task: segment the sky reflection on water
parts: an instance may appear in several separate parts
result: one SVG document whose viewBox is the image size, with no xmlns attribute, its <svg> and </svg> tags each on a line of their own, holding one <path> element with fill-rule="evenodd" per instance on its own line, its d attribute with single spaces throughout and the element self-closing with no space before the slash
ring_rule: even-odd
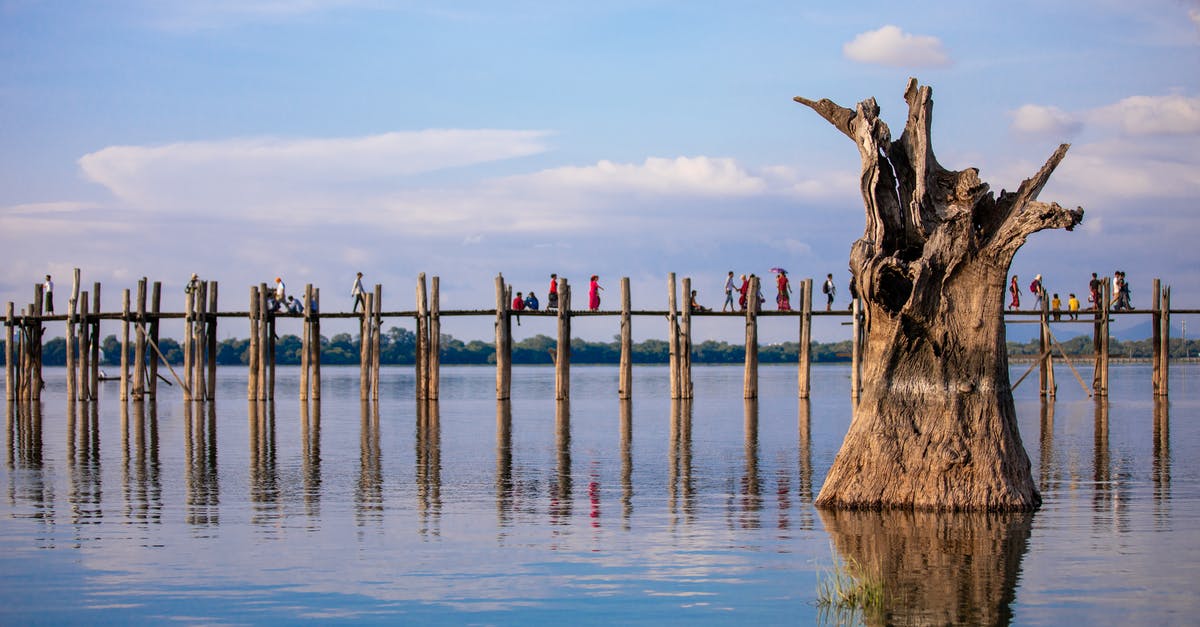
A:
<svg viewBox="0 0 1200 627">
<path fill-rule="evenodd" d="M 222 369 L 217 403 L 188 406 L 167 392 L 158 404 L 121 404 L 107 385 L 98 403 L 67 409 L 61 371 L 52 371 L 42 409 L 9 411 L 0 543 L 1 623 L 135 621 L 206 623 L 317 621 L 462 623 L 591 622 L 815 622 L 816 580 L 838 554 L 879 577 L 892 595 L 887 612 L 869 622 L 936 623 L 1187 622 L 1198 608 L 1195 584 L 1200 557 L 1195 420 L 1200 367 L 1174 366 L 1170 406 L 1151 399 L 1148 366 L 1114 366 L 1110 403 L 1095 403 L 1062 376 L 1057 402 L 1043 406 L 1032 385 L 1016 390 L 1021 429 L 1045 502 L 1033 515 L 817 512 L 811 505 L 845 433 L 850 411 L 847 368 L 817 366 L 811 403 L 795 399 L 795 368 L 763 367 L 758 402 L 742 400 L 740 367 L 696 367 L 696 401 L 670 403 L 665 368 L 639 368 L 632 404 L 616 400 L 616 368 L 573 368 L 571 403 L 554 403 L 552 368 L 515 368 L 511 403 L 494 402 L 494 371 L 484 368 L 446 368 L 440 404 L 426 410 L 414 402 L 412 372 L 398 368 L 383 371 L 383 402 L 359 403 L 355 369 L 327 369 L 323 403 L 301 405 L 294 376 L 282 370 L 273 406 L 244 402 L 244 370 Z"/>
</svg>

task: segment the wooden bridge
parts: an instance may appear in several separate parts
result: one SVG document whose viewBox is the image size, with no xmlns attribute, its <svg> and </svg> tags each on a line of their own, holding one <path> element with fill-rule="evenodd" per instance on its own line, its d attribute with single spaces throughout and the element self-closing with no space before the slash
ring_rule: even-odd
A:
<svg viewBox="0 0 1200 627">
<path fill-rule="evenodd" d="M 758 318 L 766 316 L 795 317 L 798 321 L 798 396 L 810 397 L 811 329 L 813 316 L 849 317 L 852 342 L 851 395 L 857 399 L 860 389 L 861 359 L 864 336 L 858 299 L 845 311 L 813 311 L 811 277 L 798 283 L 799 308 L 792 311 L 760 311 L 756 298 L 749 298 L 744 312 L 693 311 L 690 306 L 691 279 L 681 279 L 685 305 L 679 305 L 676 274 L 669 274 L 667 310 L 632 310 L 628 277 L 621 278 L 620 310 L 572 310 L 570 282 L 558 279 L 559 307 L 545 311 L 511 310 L 512 294 L 502 275 L 496 276 L 494 309 L 440 310 L 438 277 L 417 276 L 414 310 L 384 311 L 381 284 L 365 295 L 363 312 L 319 312 L 320 289 L 305 285 L 302 313 L 281 313 L 268 306 L 270 290 L 265 283 L 250 288 L 246 311 L 219 311 L 217 281 L 200 282 L 196 289 L 188 291 L 183 313 L 161 311 L 161 282 L 138 281 L 136 294 L 123 290 L 121 312 L 100 312 L 101 283 L 94 283 L 91 292 L 80 291 L 80 269 L 75 269 L 67 314 L 44 313 L 42 284 L 35 285 L 33 302 L 19 312 L 8 301 L 5 318 L 6 400 L 40 400 L 43 386 L 42 351 L 46 323 L 65 322 L 68 398 L 81 401 L 96 400 L 99 381 L 101 321 L 121 322 L 120 399 L 157 399 L 160 363 L 181 387 L 185 400 L 213 400 L 215 392 L 218 319 L 239 318 L 249 320 L 248 400 L 275 400 L 275 322 L 280 318 L 303 319 L 300 400 L 321 399 L 321 319 L 351 318 L 360 321 L 360 393 L 363 400 L 379 399 L 380 340 L 384 318 L 412 318 L 416 322 L 415 372 L 416 398 L 435 401 L 439 396 L 440 319 L 444 316 L 487 316 L 495 319 L 496 399 L 510 399 L 513 316 L 543 316 L 557 319 L 557 346 L 554 354 L 557 400 L 570 398 L 571 319 L 584 316 L 618 316 L 620 326 L 619 399 L 630 399 L 632 392 L 632 318 L 637 315 L 667 319 L 671 398 L 690 399 L 693 394 L 691 376 L 692 318 L 699 316 L 740 318 L 745 324 L 744 398 L 758 398 Z M 1153 329 L 1153 388 L 1155 396 L 1167 396 L 1171 314 L 1200 314 L 1200 310 L 1170 309 L 1170 288 L 1153 279 L 1151 310 L 1116 312 L 1109 309 L 1111 281 L 1105 280 L 1100 309 L 1079 312 L 1080 320 L 1053 319 L 1054 323 L 1092 324 L 1094 351 L 1093 382 L 1087 385 L 1049 329 L 1053 313 L 1043 297 L 1041 310 L 1005 311 L 1009 323 L 1039 323 L 1041 355 L 1013 385 L 1014 389 L 1037 366 L 1041 395 L 1053 397 L 1056 389 L 1054 365 L 1056 349 L 1089 395 L 1108 396 L 1109 325 L 1113 315 L 1150 315 Z M 184 320 L 182 374 L 175 371 L 158 347 L 161 320 Z M 753 278 L 747 294 L 758 294 L 758 278 Z M 131 332 L 134 357 L 130 365 Z"/>
</svg>

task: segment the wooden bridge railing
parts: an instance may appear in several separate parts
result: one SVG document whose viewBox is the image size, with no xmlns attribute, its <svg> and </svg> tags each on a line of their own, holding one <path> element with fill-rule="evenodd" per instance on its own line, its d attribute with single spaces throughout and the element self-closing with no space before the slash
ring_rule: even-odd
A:
<svg viewBox="0 0 1200 627">
<path fill-rule="evenodd" d="M 692 323 L 695 317 L 739 317 L 745 322 L 744 398 L 758 395 L 758 319 L 764 317 L 798 318 L 798 397 L 810 397 L 811 327 L 814 316 L 850 317 L 852 344 L 851 396 L 859 397 L 863 331 L 858 300 L 846 311 L 813 311 L 811 278 L 800 281 L 796 311 L 760 311 L 753 297 L 744 311 L 722 312 L 691 308 L 691 278 L 681 279 L 685 305 L 679 306 L 674 272 L 668 276 L 667 310 L 632 310 L 628 278 L 621 278 L 620 310 L 572 310 L 570 282 L 558 278 L 559 309 L 512 311 L 512 290 L 501 274 L 495 278 L 496 306 L 490 309 L 440 310 L 439 277 L 433 277 L 428 292 L 424 272 L 417 277 L 415 310 L 383 310 L 381 284 L 365 295 L 363 312 L 319 312 L 320 289 L 305 285 L 302 313 L 276 312 L 270 305 L 268 285 L 251 286 L 247 311 L 219 311 L 217 281 L 204 281 L 187 291 L 184 312 L 161 312 L 161 282 L 138 281 L 135 301 L 127 288 L 122 294 L 121 312 L 100 312 L 100 283 L 95 283 L 91 293 L 79 290 L 80 271 L 76 269 L 66 314 L 45 314 L 41 283 L 35 286 L 34 301 L 18 313 L 9 301 L 5 315 L 6 400 L 40 400 L 42 387 L 42 349 L 46 322 L 66 322 L 68 398 L 84 401 L 96 400 L 99 380 L 100 321 L 121 321 L 121 400 L 157 398 L 158 364 L 165 364 L 187 400 L 213 400 L 216 389 L 217 324 L 220 318 L 243 318 L 249 321 L 247 398 L 256 401 L 274 400 L 276 320 L 294 318 L 302 320 L 300 400 L 320 400 L 321 319 L 358 319 L 360 327 L 360 398 L 378 400 L 382 321 L 386 318 L 413 318 L 416 324 L 415 386 L 418 400 L 439 399 L 440 319 L 445 316 L 487 316 L 496 319 L 496 399 L 511 398 L 512 317 L 555 317 L 558 343 L 554 355 L 556 400 L 570 398 L 571 320 L 578 317 L 615 316 L 620 317 L 618 395 L 622 400 L 632 398 L 632 317 L 665 317 L 668 327 L 670 397 L 687 400 L 693 397 L 691 377 Z M 1167 396 L 1171 315 L 1200 314 L 1200 309 L 1170 309 L 1170 289 L 1154 279 L 1150 310 L 1114 311 L 1109 307 L 1111 281 L 1105 280 L 1100 309 L 1077 312 L 1050 311 L 1043 293 L 1041 310 L 1006 311 L 1004 315 L 1040 325 L 1039 385 L 1042 396 L 1055 396 L 1054 353 L 1056 349 L 1090 395 L 1108 396 L 1109 326 L 1115 315 L 1150 314 L 1153 332 L 1153 388 L 1155 396 Z M 1049 323 L 1093 325 L 1094 373 L 1090 391 L 1051 332 Z M 184 320 L 183 375 L 177 374 L 158 348 L 161 320 Z M 134 333 L 134 364 L 128 364 L 131 329 Z M 753 276 L 748 293 L 758 294 L 758 278 Z M 1083 314 L 1084 319 L 1061 319 L 1073 313 Z"/>
</svg>

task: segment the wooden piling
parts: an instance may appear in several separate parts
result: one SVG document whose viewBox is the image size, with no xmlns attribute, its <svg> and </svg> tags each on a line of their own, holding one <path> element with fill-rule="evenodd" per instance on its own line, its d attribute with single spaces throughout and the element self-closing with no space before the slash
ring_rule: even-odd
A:
<svg viewBox="0 0 1200 627">
<path fill-rule="evenodd" d="M 276 376 L 276 339 L 277 335 L 276 330 L 276 322 L 277 320 L 276 311 L 272 310 L 267 312 L 267 329 L 265 346 L 266 350 L 267 377 L 266 400 L 274 401 L 274 396 Z M 284 306 L 278 301 L 276 301 L 276 308 Z"/>
<path fill-rule="evenodd" d="M 628 400 L 632 398 L 632 347 L 630 277 L 622 277 L 620 283 L 621 288 L 620 357 L 618 377 L 618 392 L 620 400 Z"/>
<path fill-rule="evenodd" d="M 668 273 L 668 308 L 667 312 L 668 332 L 668 364 L 670 399 L 681 399 L 680 384 L 679 335 L 677 294 L 675 273 Z"/>
<path fill-rule="evenodd" d="M 6 305 L 5 328 L 5 379 L 6 401 L 11 401 L 16 400 L 15 387 L 16 383 L 14 357 L 14 303 L 10 301 Z"/>
<path fill-rule="evenodd" d="M 424 400 L 429 398 L 429 361 L 428 347 L 429 337 L 427 309 L 426 275 L 422 272 L 418 274 L 416 289 L 416 312 L 415 327 L 416 333 L 414 351 L 416 396 L 417 400 Z"/>
<path fill-rule="evenodd" d="M 184 361 L 183 368 L 183 379 L 189 383 L 184 393 L 184 400 L 189 401 L 193 400 L 191 391 L 194 386 L 193 380 L 195 343 L 194 339 L 196 322 L 195 317 L 195 290 L 191 289 L 185 290 L 184 333 L 182 349 Z"/>
<path fill-rule="evenodd" d="M 756 399 L 758 394 L 758 330 L 757 325 L 759 305 L 758 297 L 759 289 L 759 280 L 758 276 L 752 276 L 748 287 L 745 312 L 745 353 L 744 376 L 744 399 Z"/>
<path fill-rule="evenodd" d="M 76 331 L 78 303 L 80 296 L 79 285 L 80 269 L 74 268 L 71 295 L 68 301 L 68 308 L 65 334 L 66 348 L 65 354 L 66 358 L 66 376 L 67 398 L 71 401 L 78 400 L 76 351 L 78 350 L 78 339 Z"/>
<path fill-rule="evenodd" d="M 800 299 L 799 336 L 798 357 L 799 361 L 798 368 L 798 397 L 802 399 L 809 398 L 811 390 L 811 334 L 812 312 L 812 278 L 806 278 L 801 282 Z"/>
<path fill-rule="evenodd" d="M 371 352 L 372 340 L 371 336 L 374 294 L 368 291 L 365 295 L 364 305 L 360 320 L 360 400 L 365 401 L 370 399 L 370 385 L 369 368 L 371 361 Z"/>
<path fill-rule="evenodd" d="M 205 335 L 207 346 L 207 353 L 205 361 L 208 371 L 208 384 L 206 388 L 206 398 L 210 401 L 215 400 L 216 394 L 216 381 L 218 342 L 218 281 L 208 281 L 208 292 L 209 304 Z"/>
<path fill-rule="evenodd" d="M 92 312 L 94 312 L 89 337 L 91 356 L 89 361 L 91 370 L 89 384 L 90 400 L 96 400 L 98 395 L 100 363 L 101 321 L 100 315 L 101 309 L 101 282 L 94 282 L 91 296 L 93 300 Z"/>
<path fill-rule="evenodd" d="M 691 287 L 691 280 L 688 276 L 682 279 L 682 291 L 685 301 L 682 311 L 679 333 L 678 360 L 680 372 L 680 394 L 683 399 L 693 399 L 691 361 L 691 350 L 692 346 L 691 329 L 691 310 L 692 306 Z"/>
<path fill-rule="evenodd" d="M 149 340 L 152 346 L 158 346 L 160 337 L 160 321 L 159 317 L 161 305 L 161 281 L 156 281 L 151 285 L 149 332 Z M 159 359 L 149 359 L 148 394 L 151 399 L 157 399 L 158 367 Z"/>
<path fill-rule="evenodd" d="M 303 308 L 302 341 L 300 358 L 301 364 L 299 391 L 299 401 L 307 401 L 309 392 L 308 388 L 309 383 L 311 344 L 312 339 L 311 326 L 312 312 L 311 314 L 312 284 L 306 284 L 303 295 Z"/>
<path fill-rule="evenodd" d="M 496 298 L 495 344 L 496 366 L 496 386 L 497 400 L 509 400 L 511 392 L 511 320 L 509 312 L 509 304 L 506 299 L 508 293 L 503 276 L 499 275 L 495 278 Z"/>
<path fill-rule="evenodd" d="M 1152 373 L 1152 389 L 1155 396 L 1161 396 L 1162 370 L 1163 363 L 1161 358 L 1162 344 L 1162 330 L 1161 325 L 1162 319 L 1161 308 L 1162 291 L 1159 277 L 1152 280 L 1151 297 L 1151 311 Z"/>
<path fill-rule="evenodd" d="M 16 344 L 14 349 L 16 361 L 14 383 L 16 387 L 15 399 L 27 400 L 27 381 L 28 377 L 27 364 L 27 324 L 26 315 L 29 310 L 23 308 L 20 313 L 19 325 L 16 329 Z M 9 303 L 11 311 L 12 303 Z"/>
<path fill-rule="evenodd" d="M 370 373 L 371 400 L 379 400 L 379 381 L 381 358 L 380 354 L 381 348 L 382 316 L 382 285 L 377 283 L 374 287 L 374 296 L 372 320 L 372 337 Z"/>
<path fill-rule="evenodd" d="M 76 398 L 82 401 L 94 399 L 94 390 L 90 376 L 91 364 L 90 348 L 92 341 L 97 340 L 92 335 L 88 319 L 90 312 L 87 292 L 82 292 L 79 304 L 81 309 L 80 313 L 82 321 L 79 325 L 79 335 L 78 339 L 79 351 L 78 365 L 79 369 L 77 380 L 78 386 L 78 394 Z"/>
<path fill-rule="evenodd" d="M 440 392 L 440 281 L 438 276 L 432 276 L 431 281 L 429 323 L 427 355 L 428 381 L 426 398 L 430 400 L 438 400 Z"/>
<path fill-rule="evenodd" d="M 270 333 L 268 321 L 272 313 L 267 308 L 268 290 L 266 283 L 260 283 L 257 295 L 257 306 L 258 322 L 256 326 L 258 336 L 256 346 L 256 375 L 258 380 L 256 388 L 257 392 L 255 400 L 262 401 L 267 399 L 268 370 L 267 357 L 270 345 L 268 340 Z"/>
<path fill-rule="evenodd" d="M 205 381 L 205 357 L 207 341 L 207 282 L 199 281 L 196 286 L 194 297 L 194 313 L 195 321 L 193 329 L 193 349 L 192 376 L 188 380 L 188 385 L 191 389 L 191 396 L 196 400 L 204 400 L 207 396 Z"/>
<path fill-rule="evenodd" d="M 31 374 L 30 322 L 33 312 L 33 305 L 29 306 L 21 310 L 21 320 L 19 330 L 20 337 L 19 344 L 19 379 L 20 387 L 18 395 L 20 400 L 29 400 L 31 396 L 30 384 Z"/>
<path fill-rule="evenodd" d="M 556 377 L 555 398 L 560 401 L 568 400 L 570 395 L 570 374 L 569 370 L 571 351 L 570 343 L 571 321 L 570 309 L 571 301 L 570 284 L 566 278 L 560 277 L 558 281 L 558 289 L 559 303 L 557 313 L 557 338 L 555 366 Z"/>
<path fill-rule="evenodd" d="M 1170 347 L 1170 317 L 1171 287 L 1167 285 L 1163 290 L 1162 301 L 1161 340 L 1162 346 L 1159 352 L 1161 363 L 1160 367 L 1161 375 L 1159 390 L 1159 395 L 1166 398 L 1169 394 L 1169 369 Z"/>
<path fill-rule="evenodd" d="M 1054 342 L 1054 339 L 1050 329 L 1048 318 L 1044 330 L 1046 338 L 1047 353 L 1046 360 L 1047 378 L 1046 393 L 1048 398 L 1052 399 L 1056 398 L 1057 387 L 1052 346 Z M 1044 307 L 1046 305 L 1044 298 Z"/>
<path fill-rule="evenodd" d="M 132 394 L 133 400 L 137 401 L 144 400 L 146 385 L 146 361 L 145 357 L 147 349 L 145 327 L 146 315 L 146 277 L 138 281 L 137 289 L 136 314 L 136 329 L 134 363 L 134 374 Z"/>
<path fill-rule="evenodd" d="M 1097 395 L 1107 399 L 1109 388 L 1108 381 L 1109 377 L 1110 323 L 1111 318 L 1110 313 L 1112 291 L 1112 282 L 1111 277 L 1105 277 L 1101 292 L 1102 298 L 1100 333 L 1100 348 L 1098 356 L 1097 379 L 1098 384 Z"/>
<path fill-rule="evenodd" d="M 91 302 L 88 298 L 88 292 L 80 292 L 78 301 L 79 313 L 76 318 L 76 339 L 71 342 L 71 346 L 77 346 L 78 354 L 76 361 L 77 371 L 76 378 L 77 394 L 73 397 L 82 401 L 92 400 L 91 371 L 91 323 L 88 319 L 88 313 Z"/>
<path fill-rule="evenodd" d="M 129 388 L 129 332 L 130 310 L 130 289 L 123 289 L 122 328 L 121 353 L 120 361 L 121 365 L 120 392 L 121 400 L 124 401 L 128 400 Z"/>
<path fill-rule="evenodd" d="M 247 383 L 247 401 L 255 401 L 258 396 L 258 343 L 260 335 L 258 328 L 259 308 L 260 301 L 257 287 L 251 286 L 249 294 L 248 319 L 249 329 L 249 339 L 247 351 L 248 372 Z"/>
<path fill-rule="evenodd" d="M 321 396 L 321 377 L 320 370 L 321 366 L 320 319 L 319 310 L 320 296 L 320 292 L 319 288 L 314 288 L 313 293 L 313 301 L 318 309 L 313 316 L 313 334 L 312 347 L 313 353 L 310 359 L 312 368 L 311 383 L 311 392 L 310 397 L 314 400 L 320 400 Z"/>
<path fill-rule="evenodd" d="M 1043 397 L 1054 398 L 1056 394 L 1056 385 L 1053 364 L 1053 351 L 1051 345 L 1051 334 L 1049 324 L 1050 318 L 1049 303 L 1044 289 L 1039 286 L 1039 293 L 1041 305 L 1039 312 L 1039 354 L 1043 356 L 1039 361 L 1039 395 Z"/>
<path fill-rule="evenodd" d="M 30 367 L 31 375 L 28 379 L 30 384 L 30 400 L 40 401 L 42 390 L 44 386 L 44 380 L 42 376 L 43 354 L 43 308 L 44 304 L 43 285 L 39 282 L 35 287 L 35 302 L 32 308 L 33 317 L 29 332 L 29 340 Z"/>
</svg>

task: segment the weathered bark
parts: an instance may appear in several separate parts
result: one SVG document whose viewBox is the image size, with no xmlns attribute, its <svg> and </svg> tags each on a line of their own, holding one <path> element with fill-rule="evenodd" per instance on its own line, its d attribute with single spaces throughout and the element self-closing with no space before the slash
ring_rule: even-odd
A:
<svg viewBox="0 0 1200 627">
<path fill-rule="evenodd" d="M 1002 306 L 1007 272 L 1016 252 L 1031 233 L 1050 228 L 1074 228 L 1084 213 L 1035 200 L 1069 147 L 1063 143 L 1035 176 L 1024 181 L 1016 192 L 1001 191 L 997 199 L 973 168 L 950 172 L 937 163 L 930 144 L 932 89 L 910 78 L 904 95 L 910 110 L 903 135 L 894 142 L 873 98 L 861 102 L 854 111 L 827 100 L 794 99 L 816 111 L 857 144 L 862 161 L 861 190 L 866 210 L 865 234 L 851 246 L 850 264 L 857 293 L 863 300 L 867 340 L 864 355 L 863 390 L 847 435 L 816 502 L 820 507 L 869 508 L 897 507 L 944 510 L 1029 510 L 1041 504 L 1018 430 L 1009 382 Z"/>
</svg>

